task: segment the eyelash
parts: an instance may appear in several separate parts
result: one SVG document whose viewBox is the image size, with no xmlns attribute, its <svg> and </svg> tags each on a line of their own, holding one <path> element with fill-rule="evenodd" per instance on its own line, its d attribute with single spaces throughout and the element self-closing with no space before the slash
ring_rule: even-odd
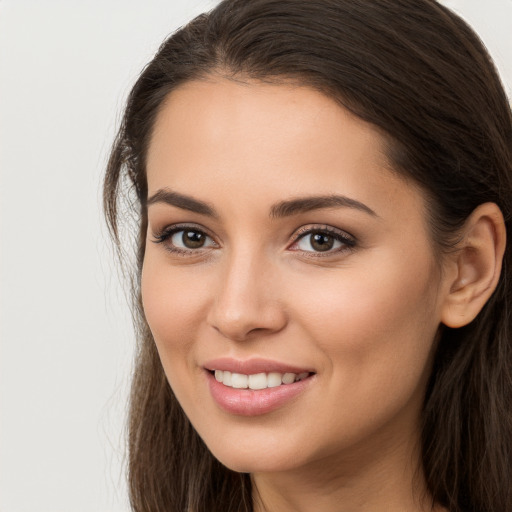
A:
<svg viewBox="0 0 512 512">
<path fill-rule="evenodd" d="M 323 225 L 321 226 L 316 226 L 312 227 L 310 226 L 299 229 L 290 247 L 292 247 L 297 244 L 302 240 L 314 234 L 318 234 L 327 235 L 343 245 L 335 250 L 329 250 L 324 252 L 320 251 L 301 251 L 309 257 L 319 258 L 320 257 L 326 257 L 352 250 L 356 247 L 356 238 L 345 232 L 327 225 Z"/>
<path fill-rule="evenodd" d="M 202 229 L 192 225 L 173 225 L 163 229 L 163 230 L 158 233 L 153 234 L 154 238 L 153 243 L 164 244 L 175 234 L 183 231 L 187 231 L 200 234 L 213 240 L 211 236 Z M 199 251 L 204 248 L 192 249 L 185 249 L 170 245 L 165 245 L 165 249 L 173 254 L 188 256 Z"/>
<path fill-rule="evenodd" d="M 307 257 L 314 257 L 314 258 L 331 256 L 335 254 L 353 250 L 357 243 L 355 237 L 335 228 L 325 225 L 322 226 L 306 227 L 299 229 L 289 247 L 293 247 L 309 235 L 318 234 L 323 234 L 333 238 L 335 241 L 339 242 L 343 245 L 335 250 L 321 251 L 301 251 L 307 254 Z M 165 228 L 158 233 L 153 234 L 154 238 L 153 243 L 164 244 L 175 234 L 184 231 L 188 231 L 202 235 L 212 240 L 214 245 L 218 247 L 212 237 L 202 229 L 193 225 L 174 225 Z M 196 249 L 185 249 L 171 245 L 165 245 L 165 249 L 173 254 L 185 256 L 189 256 L 206 248 L 201 247 Z M 289 249 L 295 251 L 300 251 L 300 249 Z"/>
</svg>

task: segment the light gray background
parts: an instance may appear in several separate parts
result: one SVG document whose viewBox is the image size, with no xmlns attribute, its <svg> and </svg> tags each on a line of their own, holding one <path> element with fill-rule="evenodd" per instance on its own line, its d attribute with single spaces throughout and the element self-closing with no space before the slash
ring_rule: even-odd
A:
<svg viewBox="0 0 512 512">
<path fill-rule="evenodd" d="M 133 342 L 130 318 L 101 216 L 100 185 L 107 154 L 126 94 L 143 65 L 148 61 L 164 37 L 198 13 L 214 6 L 215 0 L 86 1 L 58 0 L 0 0 L 0 308 L 0 512 L 128 512 L 124 474 L 124 420 Z M 510 96 L 512 89 L 512 0 L 445 0 L 446 4 L 458 11 L 477 29 L 497 63 Z"/>
</svg>

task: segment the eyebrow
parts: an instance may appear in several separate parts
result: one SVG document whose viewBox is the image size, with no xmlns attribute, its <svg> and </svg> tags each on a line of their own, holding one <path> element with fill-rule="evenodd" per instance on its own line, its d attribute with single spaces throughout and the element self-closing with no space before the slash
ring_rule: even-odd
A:
<svg viewBox="0 0 512 512">
<path fill-rule="evenodd" d="M 218 214 L 212 206 L 205 202 L 193 198 L 189 196 L 172 191 L 168 189 L 160 189 L 146 201 L 147 206 L 158 203 L 163 203 L 210 217 L 218 218 Z"/>
<path fill-rule="evenodd" d="M 324 196 L 315 196 L 301 197 L 282 201 L 273 205 L 270 210 L 270 218 L 281 218 L 320 209 L 345 207 L 359 210 L 372 216 L 379 217 L 370 207 L 361 202 L 342 195 L 328 195 Z M 158 203 L 163 203 L 203 215 L 215 218 L 220 218 L 214 207 L 207 203 L 193 198 L 189 196 L 166 189 L 160 189 L 146 201 L 147 206 Z"/>
<path fill-rule="evenodd" d="M 270 214 L 271 218 L 280 218 L 294 215 L 314 210 L 341 207 L 346 207 L 356 209 L 376 217 L 378 216 L 370 207 L 358 201 L 342 195 L 328 195 L 326 196 L 316 196 L 299 198 L 283 201 L 276 204 L 271 207 Z"/>
</svg>

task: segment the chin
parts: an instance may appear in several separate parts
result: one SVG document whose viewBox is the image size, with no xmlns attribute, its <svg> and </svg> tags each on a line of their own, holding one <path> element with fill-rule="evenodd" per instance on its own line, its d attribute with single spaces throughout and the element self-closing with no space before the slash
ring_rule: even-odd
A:
<svg viewBox="0 0 512 512">
<path fill-rule="evenodd" d="M 297 459 L 293 462 L 288 460 L 280 460 L 279 457 L 269 457 L 262 456 L 261 452 L 257 454 L 236 453 L 232 448 L 232 453 L 223 453 L 219 456 L 212 452 L 215 457 L 225 466 L 230 470 L 241 473 L 273 473 L 292 470 L 297 464 Z"/>
<path fill-rule="evenodd" d="M 288 471 L 296 468 L 302 464 L 302 458 L 300 452 L 296 446 L 288 446 L 274 436 L 266 436 L 267 438 L 259 441 L 256 439 L 248 437 L 243 441 L 236 440 L 231 443 L 207 443 L 208 448 L 215 458 L 232 471 L 243 473 L 266 473 Z"/>
</svg>

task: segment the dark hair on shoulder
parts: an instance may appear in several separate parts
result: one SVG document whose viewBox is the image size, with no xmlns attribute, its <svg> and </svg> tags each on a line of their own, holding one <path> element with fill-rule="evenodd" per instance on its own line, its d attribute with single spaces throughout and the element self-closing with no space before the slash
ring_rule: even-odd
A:
<svg viewBox="0 0 512 512">
<path fill-rule="evenodd" d="M 138 265 L 136 276 L 140 275 L 144 252 L 147 189 L 145 167 L 147 149 L 155 119 L 165 97 L 180 84 L 216 74 L 224 77 L 279 82 L 291 79 L 327 94 L 361 118 L 379 127 L 388 139 L 388 152 L 395 171 L 421 185 L 428 199 L 432 236 L 440 255 L 452 245 L 455 234 L 478 204 L 496 202 L 504 215 L 508 237 L 512 240 L 512 118 L 510 105 L 491 60 L 478 36 L 458 16 L 433 0 L 224 0 L 213 11 L 199 16 L 168 38 L 141 74 L 129 96 L 122 124 L 112 149 L 104 184 L 105 213 L 115 241 L 120 244 L 121 199 L 128 187 L 139 218 Z M 464 328 L 452 329 L 443 326 L 423 407 L 422 462 L 427 484 L 434 501 L 454 512 L 504 512 L 512 510 L 512 258 L 510 245 L 506 251 L 498 288 L 476 319 Z M 131 397 L 129 429 L 129 475 L 131 502 L 134 511 L 247 512 L 252 510 L 250 477 L 228 470 L 211 455 L 187 419 L 167 383 L 149 328 L 144 320 L 137 276 L 134 285 L 139 344 Z"/>
</svg>

